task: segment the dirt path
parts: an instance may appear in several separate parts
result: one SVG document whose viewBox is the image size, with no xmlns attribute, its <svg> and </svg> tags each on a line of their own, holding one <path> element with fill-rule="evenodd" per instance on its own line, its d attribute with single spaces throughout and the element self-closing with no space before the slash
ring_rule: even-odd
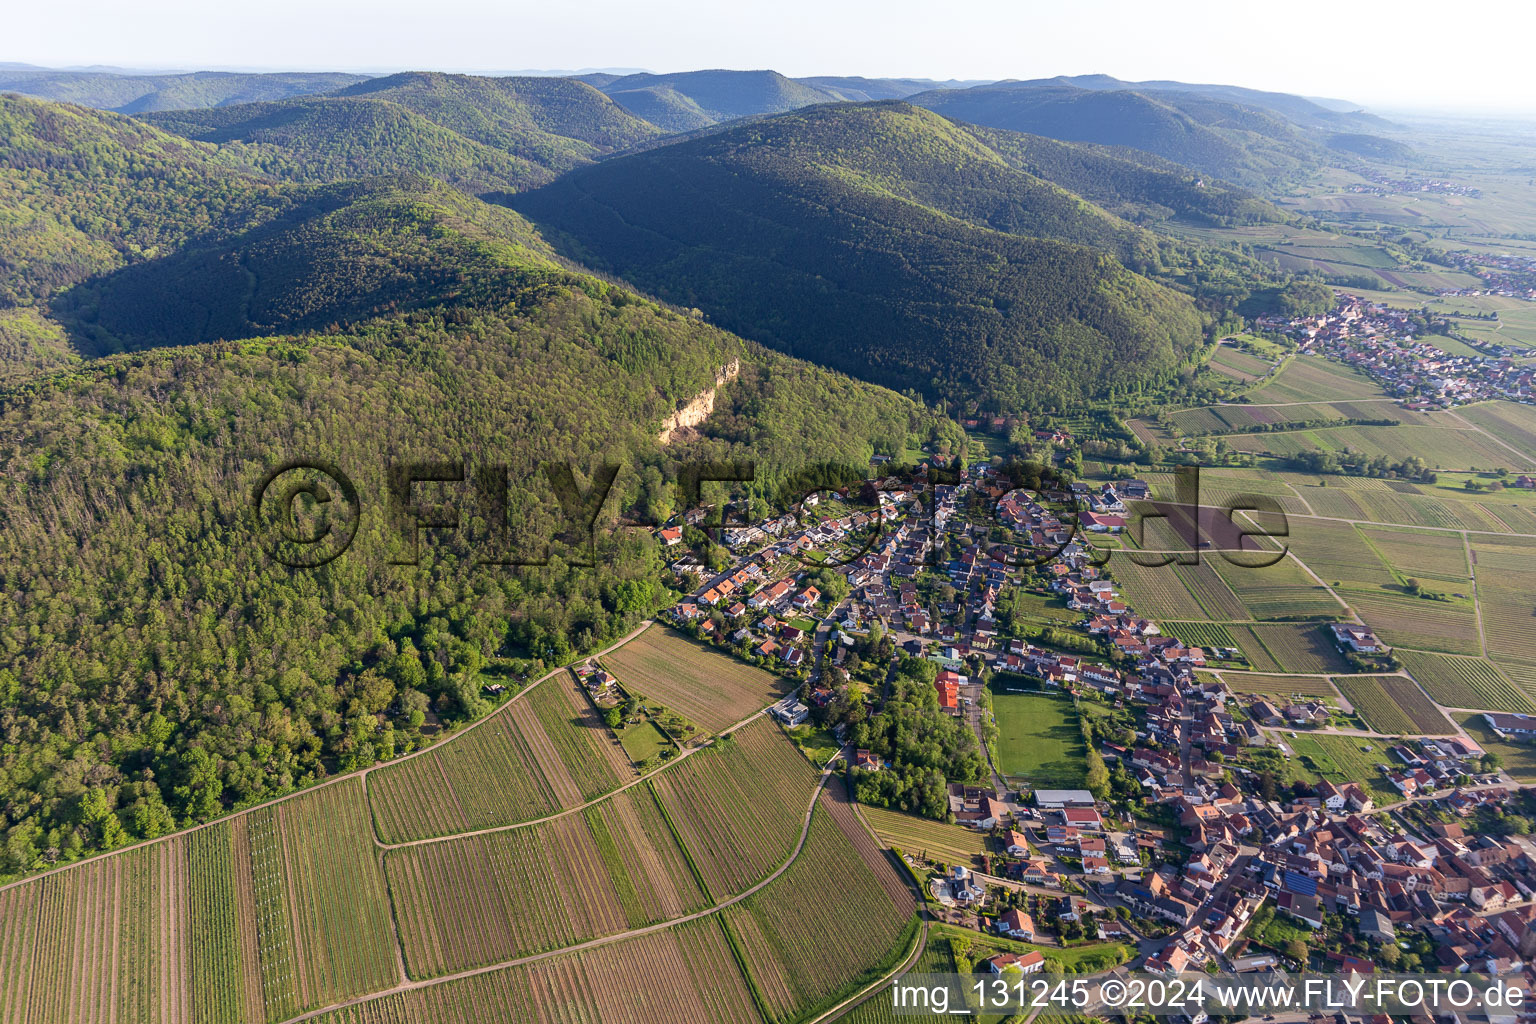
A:
<svg viewBox="0 0 1536 1024">
<path fill-rule="evenodd" d="M 819 797 L 846 747 L 822 771 L 807 803 L 803 817 L 801 834 L 792 853 L 774 872 L 747 889 L 707 909 L 673 919 L 572 945 L 430 979 L 405 981 L 393 987 L 354 997 L 289 1018 L 279 1024 L 296 1024 L 331 1012 L 389 996 L 432 987 L 513 967 L 601 947 L 633 938 L 661 931 L 715 914 L 744 900 L 765 888 L 780 877 L 795 863 L 807 843 L 813 814 Z"/>
</svg>

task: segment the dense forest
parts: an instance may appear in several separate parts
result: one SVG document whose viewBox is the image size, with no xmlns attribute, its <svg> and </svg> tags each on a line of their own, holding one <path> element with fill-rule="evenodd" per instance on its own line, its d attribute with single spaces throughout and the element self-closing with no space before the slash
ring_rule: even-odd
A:
<svg viewBox="0 0 1536 1024">
<path fill-rule="evenodd" d="M 303 186 L 254 179 L 208 144 L 187 142 L 118 116 L 7 98 L 0 172 L 7 307 L 0 310 L 0 352 L 14 360 L 0 390 L 0 834 L 0 875 L 10 875 L 169 830 L 419 745 L 436 731 L 484 713 L 483 675 L 514 679 L 604 644 L 671 599 L 653 541 L 623 522 L 654 522 L 676 511 L 678 466 L 700 460 L 753 466 L 748 493 L 766 501 L 781 480 L 814 464 L 859 465 L 958 430 L 912 400 L 785 357 L 558 263 L 522 218 L 417 175 Z M 345 553 L 317 569 L 292 569 L 276 560 L 251 498 L 263 475 L 292 459 L 330 463 L 349 478 L 359 499 L 355 538 Z M 417 501 L 459 510 L 460 529 L 426 531 L 418 543 L 389 508 L 390 467 L 411 460 L 462 467 L 463 483 L 425 484 Z M 594 553 L 552 490 L 544 464 L 569 465 L 583 495 L 604 463 L 619 467 L 610 498 L 600 506 Z M 742 369 L 716 396 L 717 417 L 662 446 L 659 425 L 735 360 Z"/>
<path fill-rule="evenodd" d="M 1234 225 L 1283 216 L 1245 191 L 1142 152 L 1037 139 L 968 126 L 901 102 L 835 104 L 719 127 L 713 121 L 837 98 L 911 94 L 923 84 L 708 73 L 631 80 L 454 76 L 58 76 L 32 83 L 143 117 L 0 94 L 0 792 L 0 878 L 159 834 L 413 748 L 487 711 L 486 679 L 511 682 L 604 645 L 676 597 L 647 530 L 679 511 L 681 467 L 703 461 L 752 470 L 723 490 L 764 512 L 792 479 L 860 476 L 873 456 L 959 449 L 963 433 L 926 401 L 1017 413 L 1167 390 L 1189 373 L 1210 328 L 1249 304 L 1316 303 L 1317 287 L 1152 230 L 1169 218 Z M 933 689 L 920 664 L 901 674 L 890 710 L 858 724 L 860 741 L 900 765 L 868 798 L 942 814 L 942 778 L 983 774 L 973 736 L 930 708 Z M 290 568 L 261 497 L 263 479 L 292 459 L 333 466 L 354 509 L 301 499 L 284 527 L 347 524 L 351 546 L 316 568 Z M 644 102 L 696 110 L 711 124 L 682 142 L 635 112 Z M 715 411 L 700 425 L 662 438 L 662 422 L 712 387 Z M 404 463 L 428 463 L 437 480 L 397 498 Z"/>
<path fill-rule="evenodd" d="M 729 329 L 882 384 L 957 401 L 983 396 L 1003 408 L 1024 409 L 1066 403 L 1107 388 L 1163 379 L 1200 345 L 1201 319 L 1189 299 L 1125 267 L 1124 259 L 1151 271 L 1161 258 L 1152 236 L 1009 164 L 958 125 L 901 103 L 814 107 L 583 169 L 513 201 L 570 254 L 680 304 L 700 306 Z"/>
</svg>

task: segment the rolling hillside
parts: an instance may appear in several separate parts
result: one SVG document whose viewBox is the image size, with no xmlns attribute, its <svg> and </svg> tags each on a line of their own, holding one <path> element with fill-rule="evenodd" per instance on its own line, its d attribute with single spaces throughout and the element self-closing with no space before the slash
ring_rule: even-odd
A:
<svg viewBox="0 0 1536 1024">
<path fill-rule="evenodd" d="M 197 72 L 182 74 L 137 74 L 96 71 L 67 71 L 13 64 L 0 64 L 0 91 L 13 91 L 39 98 L 132 114 L 257 102 L 329 92 L 362 81 L 366 76 L 341 73 L 278 73 L 256 74 L 217 72 Z"/>
<path fill-rule="evenodd" d="M 668 516 L 674 506 L 671 459 L 752 462 L 756 493 L 769 493 L 788 474 L 827 460 L 856 465 L 954 429 L 912 400 L 778 354 L 558 264 L 519 216 L 417 175 L 310 186 L 257 181 L 218 162 L 218 152 L 118 115 L 7 99 L 0 221 L 31 226 L 2 239 L 26 295 L 0 309 L 0 341 L 46 364 L 0 385 L 0 622 L 28 642 L 11 650 L 0 676 L 8 746 L 0 770 L 14 799 L 0 812 L 0 874 L 155 835 L 423 743 L 427 715 L 452 725 L 485 712 L 478 673 L 491 659 L 512 675 L 614 639 L 669 598 L 652 543 L 610 525 L 619 515 Z M 356 537 L 344 556 L 310 572 L 274 561 L 251 504 L 264 473 L 291 458 L 333 464 L 357 484 Z M 463 508 L 463 529 L 434 532 L 414 565 L 400 524 L 385 512 L 392 463 L 424 459 L 500 474 L 509 497 L 487 506 L 469 484 L 441 491 L 446 506 Z M 588 572 L 538 466 L 568 460 L 582 482 L 603 462 L 620 470 L 598 532 L 603 573 Z M 714 415 L 664 446 L 657 434 L 669 415 L 714 388 Z M 548 566 L 518 569 L 496 562 L 548 544 Z M 60 365 L 61 344 L 87 356 L 120 348 L 137 350 Z M 27 272 L 56 246 L 75 252 Z M 735 361 L 737 377 L 717 386 L 719 368 Z"/>
<path fill-rule="evenodd" d="M 146 119 L 162 129 L 194 139 L 246 147 L 232 155 L 267 173 L 304 180 L 328 180 L 372 174 L 408 172 L 429 174 L 477 193 L 516 190 L 547 181 L 560 172 L 661 134 L 656 127 L 636 118 L 586 83 L 564 78 L 492 78 L 431 73 L 406 73 L 362 81 L 327 97 L 153 115 Z"/>
<path fill-rule="evenodd" d="M 1150 236 L 1055 186 L 1017 169 L 961 126 L 901 103 L 817 106 L 584 169 L 515 202 L 540 225 L 563 234 L 568 252 L 678 303 L 700 306 L 729 328 L 796 354 L 884 384 L 948 398 L 983 396 L 1009 409 L 1046 405 L 1162 377 L 1200 341 L 1200 319 L 1187 299 L 1126 269 L 1119 257 L 1152 271 L 1160 255 Z"/>
<path fill-rule="evenodd" d="M 1059 139 L 1134 148 L 1241 185 L 1258 186 L 1289 177 L 1318 165 L 1326 154 L 1317 142 L 1293 122 L 1275 112 L 1198 94 L 1089 89 L 1049 83 L 1003 83 L 964 90 L 938 90 L 910 97 L 910 102 L 965 122 Z"/>
<path fill-rule="evenodd" d="M 845 98 L 835 92 L 791 79 L 772 71 L 740 71 L 712 70 L 667 74 L 635 74 L 607 81 L 599 88 L 627 110 L 671 132 L 681 132 L 747 116 L 780 112 Z"/>
</svg>

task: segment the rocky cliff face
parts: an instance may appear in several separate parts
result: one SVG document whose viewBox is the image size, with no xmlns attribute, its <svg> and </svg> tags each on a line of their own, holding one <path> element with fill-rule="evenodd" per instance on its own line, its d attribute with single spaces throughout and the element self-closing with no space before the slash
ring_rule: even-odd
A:
<svg viewBox="0 0 1536 1024">
<path fill-rule="evenodd" d="M 666 444 L 685 432 L 694 429 L 704 422 L 713 412 L 716 394 L 719 388 L 738 375 L 740 369 L 739 360 L 734 360 L 718 370 L 713 385 L 702 391 L 686 404 L 664 420 L 662 429 L 658 435 L 658 442 Z"/>
</svg>

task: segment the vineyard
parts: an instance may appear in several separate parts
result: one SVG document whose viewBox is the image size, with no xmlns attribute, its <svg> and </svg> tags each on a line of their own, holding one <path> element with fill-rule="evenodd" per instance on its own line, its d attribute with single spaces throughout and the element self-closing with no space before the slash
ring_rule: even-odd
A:
<svg viewBox="0 0 1536 1024">
<path fill-rule="evenodd" d="M 1450 723 L 1435 705 L 1412 680 L 1401 676 L 1338 676 L 1332 680 L 1341 693 L 1374 730 L 1383 733 L 1445 735 L 1454 731 Z"/>
<path fill-rule="evenodd" d="M 873 806 L 861 806 L 860 811 L 883 842 L 904 852 L 950 865 L 958 864 L 969 866 L 986 851 L 985 836 L 963 827 Z"/>
<path fill-rule="evenodd" d="M 1466 548 L 1460 535 L 1438 531 L 1415 531 L 1382 527 L 1362 527 L 1361 532 L 1384 561 L 1404 574 L 1466 585 L 1469 581 Z"/>
<path fill-rule="evenodd" d="M 1438 703 L 1449 707 L 1482 709 L 1523 713 L 1536 713 L 1536 703 L 1507 679 L 1491 664 L 1480 658 L 1454 657 L 1442 654 L 1399 649 L 1397 653 L 1409 672 Z"/>
<path fill-rule="evenodd" d="M 602 659 L 606 667 L 615 674 L 626 690 L 661 704 L 701 727 L 708 734 L 719 732 L 777 700 L 786 690 L 785 682 L 770 673 L 688 639 L 661 626 L 654 626 Z"/>
<path fill-rule="evenodd" d="M 1264 672 L 1321 674 L 1348 670 L 1349 666 L 1334 645 L 1326 626 L 1315 623 L 1277 623 L 1273 624 L 1229 625 L 1228 630 L 1254 670 Z"/>
<path fill-rule="evenodd" d="M 657 776 L 650 784 L 710 895 L 717 899 L 750 887 L 788 858 L 801 832 L 805 808 L 818 775 L 772 722 L 761 718 Z"/>
<path fill-rule="evenodd" d="M 630 790 L 591 808 L 537 825 L 395 849 L 385 857 L 409 974 L 415 978 L 425 978 L 559 948 L 694 912 L 708 905 L 647 787 Z"/>
<path fill-rule="evenodd" d="M 1218 574 L 1240 601 L 1246 613 L 1211 617 L 1232 619 L 1245 618 L 1270 621 L 1300 617 L 1338 616 L 1343 610 L 1337 601 L 1305 571 L 1295 559 L 1286 557 L 1272 565 L 1259 568 L 1234 565 L 1220 558 L 1209 559 Z"/>
<path fill-rule="evenodd" d="M 1163 634 L 1173 636 L 1186 644 L 1208 648 L 1234 648 L 1238 646 L 1236 641 L 1225 625 L 1204 621 L 1165 621 L 1159 624 Z"/>
<path fill-rule="evenodd" d="M 167 842 L 99 860 L 0 892 L 0 1023 L 13 1024 L 46 1020 L 132 1020 L 180 1022 L 192 1020 L 188 939 L 183 902 L 166 901 L 165 894 L 185 891 L 185 847 L 179 842 Z"/>
<path fill-rule="evenodd" d="M 572 780 L 577 784 L 582 800 L 592 800 L 634 777 L 636 772 L 618 740 L 606 726 L 586 695 L 574 681 L 565 674 L 560 674 L 529 691 L 527 698 L 514 704 L 514 714 L 531 712 L 536 716 Z M 526 735 L 532 724 L 519 721 Z"/>
<path fill-rule="evenodd" d="M 1127 603 L 1139 614 L 1160 620 L 1165 619 L 1189 620 L 1206 617 L 1206 611 L 1170 566 L 1159 567 L 1143 566 L 1133 563 L 1127 555 L 1111 556 L 1109 571 L 1119 582 Z M 1219 619 L 1226 616 L 1211 616 Z"/>
<path fill-rule="evenodd" d="M 607 1024 L 751 1024 L 762 1020 L 716 916 L 711 916 L 648 935 L 584 951 L 481 974 L 357 1004 L 315 1018 L 315 1024 L 482 1024 L 487 1021 L 603 1022 Z M 633 978 L 667 980 L 664 994 L 651 985 L 630 983 Z"/>
<path fill-rule="evenodd" d="M 1428 600 L 1407 593 L 1383 591 L 1371 594 L 1351 592 L 1346 597 L 1362 618 L 1389 645 L 1471 655 L 1480 654 L 1476 611 L 1470 599 Z M 1471 585 L 1466 584 L 1463 593 L 1471 594 Z M 1488 606 L 1486 599 L 1483 606 L 1486 614 Z"/>
<path fill-rule="evenodd" d="M 383 842 L 401 842 L 539 818 L 580 800 L 581 795 L 536 721 L 532 721 L 533 737 L 525 736 L 513 714 L 516 703 L 468 731 L 417 757 L 373 771 L 367 777 L 368 793 L 379 836 Z"/>
<path fill-rule="evenodd" d="M 790 1020 L 831 1004 L 892 965 L 907 951 L 917 922 L 910 894 L 900 906 L 864 867 L 860 855 L 824 805 L 814 815 L 805 848 L 788 871 L 766 887 L 724 912 L 726 923 L 771 1021 Z"/>
<path fill-rule="evenodd" d="M 1478 545 L 1478 588 L 1489 655 L 1495 659 L 1536 663 L 1536 595 L 1536 573 L 1524 568 L 1503 568 L 1501 564 L 1488 564 L 1494 561 L 1493 553 Z M 1528 557 L 1531 552 L 1521 552 L 1515 557 Z"/>
<path fill-rule="evenodd" d="M 282 1019 L 313 1007 L 393 985 L 399 980 L 389 909 L 361 800 L 361 782 L 352 780 L 176 837 L 85 863 L 0 892 L 0 1023 L 53 1020 L 244 1022 Z"/>
</svg>

